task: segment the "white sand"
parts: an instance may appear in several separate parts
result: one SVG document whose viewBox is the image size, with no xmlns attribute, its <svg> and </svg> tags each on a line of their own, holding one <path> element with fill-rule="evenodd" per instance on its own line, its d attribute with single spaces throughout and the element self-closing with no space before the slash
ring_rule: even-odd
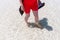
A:
<svg viewBox="0 0 60 40">
<path fill-rule="evenodd" d="M 26 23 L 24 22 L 24 16 L 26 15 L 24 14 L 23 16 L 20 15 L 18 10 L 20 5 L 19 3 L 19 0 L 0 0 L 0 40 L 60 40 L 60 0 L 42 0 L 42 2 L 45 2 L 47 4 L 42 9 L 39 10 L 39 18 L 40 20 L 45 20 L 43 23 L 44 24 L 45 21 L 45 28 L 41 30 L 41 29 L 38 28 L 31 28 L 26 26 Z M 29 19 L 30 22 L 34 22 L 34 17 L 33 14 L 31 13 L 31 15 Z M 47 21 L 45 19 L 47 19 Z M 44 19 L 44 18 L 46 18 Z"/>
</svg>

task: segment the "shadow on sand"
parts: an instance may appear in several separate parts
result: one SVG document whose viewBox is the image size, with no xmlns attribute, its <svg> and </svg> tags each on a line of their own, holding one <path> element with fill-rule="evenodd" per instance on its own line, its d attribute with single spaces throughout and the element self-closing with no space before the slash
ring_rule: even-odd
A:
<svg viewBox="0 0 60 40">
<path fill-rule="evenodd" d="M 46 29 L 49 31 L 52 31 L 54 29 L 52 27 L 48 25 L 48 19 L 46 18 L 44 18 L 38 22 L 40 23 L 38 24 L 42 25 L 43 29 L 45 28 Z M 34 23 L 30 23 L 30 27 L 33 28 L 35 27 L 35 24 Z"/>
</svg>

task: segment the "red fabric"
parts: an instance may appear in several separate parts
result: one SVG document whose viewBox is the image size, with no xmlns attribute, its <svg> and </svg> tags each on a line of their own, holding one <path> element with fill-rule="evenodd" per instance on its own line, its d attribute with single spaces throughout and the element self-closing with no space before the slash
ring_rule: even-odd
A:
<svg viewBox="0 0 60 40">
<path fill-rule="evenodd" d="M 32 11 L 37 11 L 38 9 L 38 5 L 37 0 L 24 0 L 23 5 L 24 5 L 24 9 L 25 13 L 30 13 L 30 9 L 34 10 Z"/>
</svg>

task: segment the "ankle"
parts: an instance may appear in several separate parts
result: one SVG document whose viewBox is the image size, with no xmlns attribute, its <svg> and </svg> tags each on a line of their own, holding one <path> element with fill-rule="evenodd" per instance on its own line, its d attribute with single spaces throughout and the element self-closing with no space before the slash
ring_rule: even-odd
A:
<svg viewBox="0 0 60 40">
<path fill-rule="evenodd" d="M 39 22 L 34 22 L 37 23 Z"/>
</svg>

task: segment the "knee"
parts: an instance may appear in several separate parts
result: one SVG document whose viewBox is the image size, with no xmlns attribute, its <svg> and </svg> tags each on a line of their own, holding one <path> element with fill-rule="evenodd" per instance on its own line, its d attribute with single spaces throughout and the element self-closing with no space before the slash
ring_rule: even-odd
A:
<svg viewBox="0 0 60 40">
<path fill-rule="evenodd" d="M 35 14 L 34 17 L 38 17 L 38 14 Z"/>
<path fill-rule="evenodd" d="M 27 17 L 30 17 L 30 14 L 26 14 Z"/>
<path fill-rule="evenodd" d="M 26 14 L 26 16 L 25 17 L 29 18 L 30 16 L 30 14 Z"/>
</svg>

